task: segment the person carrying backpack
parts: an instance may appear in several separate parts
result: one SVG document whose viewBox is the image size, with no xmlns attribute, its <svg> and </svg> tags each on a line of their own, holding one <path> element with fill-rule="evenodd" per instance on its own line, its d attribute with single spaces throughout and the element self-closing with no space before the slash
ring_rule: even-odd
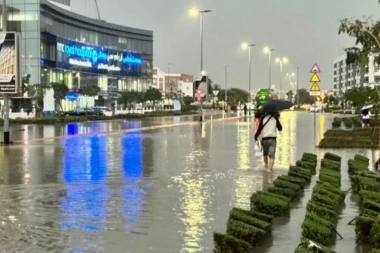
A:
<svg viewBox="0 0 380 253">
<path fill-rule="evenodd" d="M 272 171 L 273 169 L 275 157 L 277 141 L 276 142 L 277 134 L 277 130 L 282 132 L 282 126 L 279 119 L 279 113 L 274 110 L 270 112 L 267 112 L 261 117 L 257 131 L 255 135 L 255 141 L 258 141 L 259 136 L 261 135 L 262 142 L 263 152 L 265 167 Z"/>
</svg>

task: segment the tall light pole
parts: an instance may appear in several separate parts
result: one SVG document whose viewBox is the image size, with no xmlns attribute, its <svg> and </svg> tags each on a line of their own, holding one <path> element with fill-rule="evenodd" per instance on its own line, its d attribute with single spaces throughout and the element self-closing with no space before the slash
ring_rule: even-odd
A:
<svg viewBox="0 0 380 253">
<path fill-rule="evenodd" d="M 227 95 L 227 91 L 228 75 L 228 69 L 229 65 L 225 65 L 225 111 L 228 111 Z"/>
<path fill-rule="evenodd" d="M 200 59 L 200 72 L 204 71 L 203 58 L 203 30 L 204 32 L 203 25 L 203 14 L 213 12 L 210 10 L 198 10 L 197 8 L 193 8 L 189 10 L 189 14 L 192 16 L 196 16 L 199 15 L 200 19 L 200 42 L 201 46 Z"/>
<path fill-rule="evenodd" d="M 267 47 L 265 47 L 264 50 L 265 53 L 268 54 L 269 58 L 269 80 L 268 89 L 272 88 L 271 87 L 271 81 L 272 83 L 271 79 L 272 59 L 272 53 L 274 50 L 274 49 Z"/>
<path fill-rule="evenodd" d="M 286 75 L 289 79 L 289 89 L 292 90 L 293 89 L 292 84 L 292 78 L 295 77 L 295 73 L 287 73 Z"/>
<path fill-rule="evenodd" d="M 297 67 L 297 106 L 299 107 L 300 106 L 299 101 L 299 67 Z"/>
<path fill-rule="evenodd" d="M 248 86 L 249 99 L 250 101 L 251 95 L 251 70 L 252 66 L 251 55 L 251 48 L 257 45 L 253 44 L 245 43 L 242 43 L 242 48 L 244 49 L 248 49 L 249 65 L 249 88 Z"/>
<path fill-rule="evenodd" d="M 281 58 L 276 58 L 276 62 L 280 64 L 280 99 L 282 99 L 282 87 L 283 71 L 283 65 L 284 63 L 288 63 L 288 59 L 285 57 Z"/>
</svg>

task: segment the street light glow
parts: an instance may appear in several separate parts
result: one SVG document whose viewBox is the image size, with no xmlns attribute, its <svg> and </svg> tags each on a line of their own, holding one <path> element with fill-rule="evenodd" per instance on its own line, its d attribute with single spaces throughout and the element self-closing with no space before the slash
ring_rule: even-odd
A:
<svg viewBox="0 0 380 253">
<path fill-rule="evenodd" d="M 276 63 L 282 63 L 280 62 L 284 63 L 288 63 L 289 62 L 288 58 L 284 57 L 282 58 L 276 58 Z"/>
<path fill-rule="evenodd" d="M 249 46 L 249 44 L 245 42 L 243 42 L 241 46 L 243 50 L 244 48 L 244 50 L 247 49 Z"/>
<path fill-rule="evenodd" d="M 199 15 L 199 10 L 195 7 L 191 8 L 189 11 L 189 15 L 193 17 L 195 17 Z"/>
<path fill-rule="evenodd" d="M 204 76 L 208 73 L 204 70 L 202 72 L 201 70 L 201 75 Z"/>
<path fill-rule="evenodd" d="M 263 50 L 265 54 L 266 53 L 267 54 L 273 51 L 274 49 L 267 47 L 266 46 Z"/>
</svg>

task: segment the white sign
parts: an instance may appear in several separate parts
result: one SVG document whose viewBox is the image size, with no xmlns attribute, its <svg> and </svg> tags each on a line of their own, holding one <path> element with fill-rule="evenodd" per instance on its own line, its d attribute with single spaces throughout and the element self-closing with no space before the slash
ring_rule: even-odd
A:
<svg viewBox="0 0 380 253">
<path fill-rule="evenodd" d="M 215 97 L 217 97 L 219 93 L 219 90 L 213 90 L 213 93 Z"/>
<path fill-rule="evenodd" d="M 9 32 L 5 33 L 0 33 L 0 63 L 1 61 L 0 68 L 0 83 L 0 93 L 7 94 L 15 94 L 19 93 L 19 67 L 18 46 L 19 48 L 18 41 L 18 34 L 14 32 Z"/>
<path fill-rule="evenodd" d="M 320 90 L 319 92 L 317 91 L 310 91 L 310 95 L 313 96 L 320 96 L 321 94 Z"/>
</svg>

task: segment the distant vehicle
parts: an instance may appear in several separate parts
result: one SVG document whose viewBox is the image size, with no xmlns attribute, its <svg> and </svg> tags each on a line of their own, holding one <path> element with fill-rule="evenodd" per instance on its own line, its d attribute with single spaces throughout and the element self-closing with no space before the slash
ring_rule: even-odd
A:
<svg viewBox="0 0 380 253">
<path fill-rule="evenodd" d="M 94 109 L 90 108 L 80 108 L 70 111 L 64 113 L 65 116 L 83 116 L 100 115 L 104 115 L 104 113 L 100 111 L 95 111 Z"/>
<path fill-rule="evenodd" d="M 310 108 L 310 112 L 320 112 L 321 111 L 321 107 L 317 105 L 312 105 Z"/>
<path fill-rule="evenodd" d="M 107 107 L 103 106 L 97 106 L 90 108 L 92 109 L 96 112 L 105 114 L 103 113 L 107 112 L 112 110 L 111 109 Z"/>
<path fill-rule="evenodd" d="M 267 102 L 272 100 L 276 98 L 273 92 L 269 89 L 259 89 L 257 93 L 256 92 L 255 100 L 256 108 L 260 107 L 261 106 Z"/>
</svg>

